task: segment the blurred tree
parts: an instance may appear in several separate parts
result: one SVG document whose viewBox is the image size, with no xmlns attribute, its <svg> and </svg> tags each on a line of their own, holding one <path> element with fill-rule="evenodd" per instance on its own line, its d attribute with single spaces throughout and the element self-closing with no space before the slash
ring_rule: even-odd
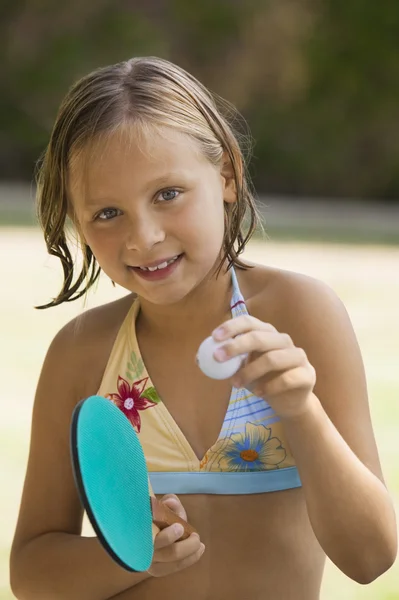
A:
<svg viewBox="0 0 399 600">
<path fill-rule="evenodd" d="M 399 198 L 399 152 L 396 142 L 398 126 L 399 66 L 396 57 L 399 5 L 395 0 L 385 0 L 383 7 L 371 0 L 255 0 L 203 0 L 195 4 L 183 0 L 72 0 L 67 4 L 46 0 L 3 0 L 0 9 L 0 33 L 4 51 L 1 65 L 0 124 L 0 178 L 31 178 L 34 163 L 46 144 L 60 101 L 73 81 L 92 69 L 137 55 L 159 55 L 176 62 L 194 74 L 214 91 L 237 105 L 249 122 L 256 142 L 252 171 L 259 191 L 301 194 Z"/>
<path fill-rule="evenodd" d="M 280 108 L 268 103 L 254 107 L 255 130 L 260 131 L 258 153 L 260 162 L 272 164 L 271 174 L 262 179 L 262 184 L 279 191 L 320 194 L 367 196 L 399 198 L 399 149 L 396 141 L 399 133 L 399 65 L 397 61 L 397 33 L 399 29 L 399 5 L 392 0 L 385 2 L 383 8 L 376 3 L 362 0 L 325 0 L 319 3 L 320 10 L 304 46 L 304 55 L 308 73 L 307 85 L 301 98 L 289 107 Z"/>
</svg>

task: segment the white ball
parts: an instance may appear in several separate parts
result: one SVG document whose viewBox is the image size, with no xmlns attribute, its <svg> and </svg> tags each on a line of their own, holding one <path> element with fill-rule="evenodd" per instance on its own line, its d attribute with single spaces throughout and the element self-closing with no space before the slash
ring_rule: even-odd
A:
<svg viewBox="0 0 399 600">
<path fill-rule="evenodd" d="M 216 341 L 210 336 L 203 341 L 200 346 L 197 353 L 197 363 L 204 374 L 211 378 L 220 380 L 232 377 L 239 369 L 247 355 L 242 355 L 234 357 L 224 362 L 219 362 L 213 357 L 213 353 L 221 346 L 230 340 Z"/>
</svg>

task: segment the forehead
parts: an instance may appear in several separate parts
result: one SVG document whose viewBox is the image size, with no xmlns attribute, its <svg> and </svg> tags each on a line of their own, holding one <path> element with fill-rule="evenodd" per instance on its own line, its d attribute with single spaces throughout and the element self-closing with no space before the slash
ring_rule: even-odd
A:
<svg viewBox="0 0 399 600">
<path fill-rule="evenodd" d="M 127 177 L 133 178 L 139 184 L 149 183 L 163 173 L 185 171 L 192 172 L 210 165 L 209 161 L 203 156 L 197 141 L 188 135 L 169 128 L 159 128 L 130 126 L 122 128 L 106 136 L 101 136 L 86 146 L 80 151 L 71 156 L 69 172 L 69 187 L 73 197 L 84 187 L 86 191 L 100 188 Z"/>
</svg>

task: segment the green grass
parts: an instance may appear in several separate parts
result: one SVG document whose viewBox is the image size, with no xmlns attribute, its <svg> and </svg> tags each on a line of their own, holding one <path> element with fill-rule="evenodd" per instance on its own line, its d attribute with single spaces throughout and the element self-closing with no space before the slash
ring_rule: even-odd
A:
<svg viewBox="0 0 399 600">
<path fill-rule="evenodd" d="M 2 337 L 2 360 L 0 364 L 0 471 L 2 494 L 0 517 L 0 600 L 10 600 L 12 596 L 8 586 L 8 555 L 17 516 L 27 457 L 33 394 L 43 359 L 51 339 L 63 324 L 82 310 L 82 304 L 63 306 L 47 311 L 35 311 L 33 306 L 55 295 L 60 283 L 60 272 L 57 262 L 47 257 L 39 231 L 35 228 L 7 227 L 0 230 L 0 280 L 3 284 L 1 294 L 0 329 Z M 254 242 L 248 250 L 247 259 L 306 273 L 326 281 L 335 290 L 345 303 L 357 333 L 366 368 L 374 428 L 386 481 L 398 507 L 399 505 L 399 470 L 398 451 L 399 411 L 399 379 L 397 375 L 399 362 L 399 321 L 397 315 L 399 304 L 399 284 L 397 276 L 399 261 L 399 248 L 351 245 L 307 243 L 290 239 L 283 243 L 274 241 L 263 244 Z M 369 586 L 361 586 L 352 582 L 328 562 L 323 587 L 322 600 L 399 600 L 399 569 L 397 565 Z M 109 281 L 103 277 L 95 296 L 89 298 L 89 307 L 108 301 L 124 293 L 121 289 L 113 289 Z"/>
</svg>

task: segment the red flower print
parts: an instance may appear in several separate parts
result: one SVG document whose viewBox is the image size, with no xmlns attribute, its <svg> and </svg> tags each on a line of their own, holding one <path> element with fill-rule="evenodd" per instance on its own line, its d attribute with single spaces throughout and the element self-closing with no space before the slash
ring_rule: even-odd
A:
<svg viewBox="0 0 399 600">
<path fill-rule="evenodd" d="M 106 394 L 108 398 L 113 401 L 116 406 L 122 410 L 122 411 L 128 418 L 137 432 L 140 433 L 141 425 L 141 421 L 139 411 L 155 406 L 158 404 L 144 395 L 150 395 L 151 394 L 142 394 L 149 377 L 134 382 L 130 388 L 129 382 L 128 382 L 120 376 L 118 376 L 117 388 L 119 393 Z"/>
</svg>

